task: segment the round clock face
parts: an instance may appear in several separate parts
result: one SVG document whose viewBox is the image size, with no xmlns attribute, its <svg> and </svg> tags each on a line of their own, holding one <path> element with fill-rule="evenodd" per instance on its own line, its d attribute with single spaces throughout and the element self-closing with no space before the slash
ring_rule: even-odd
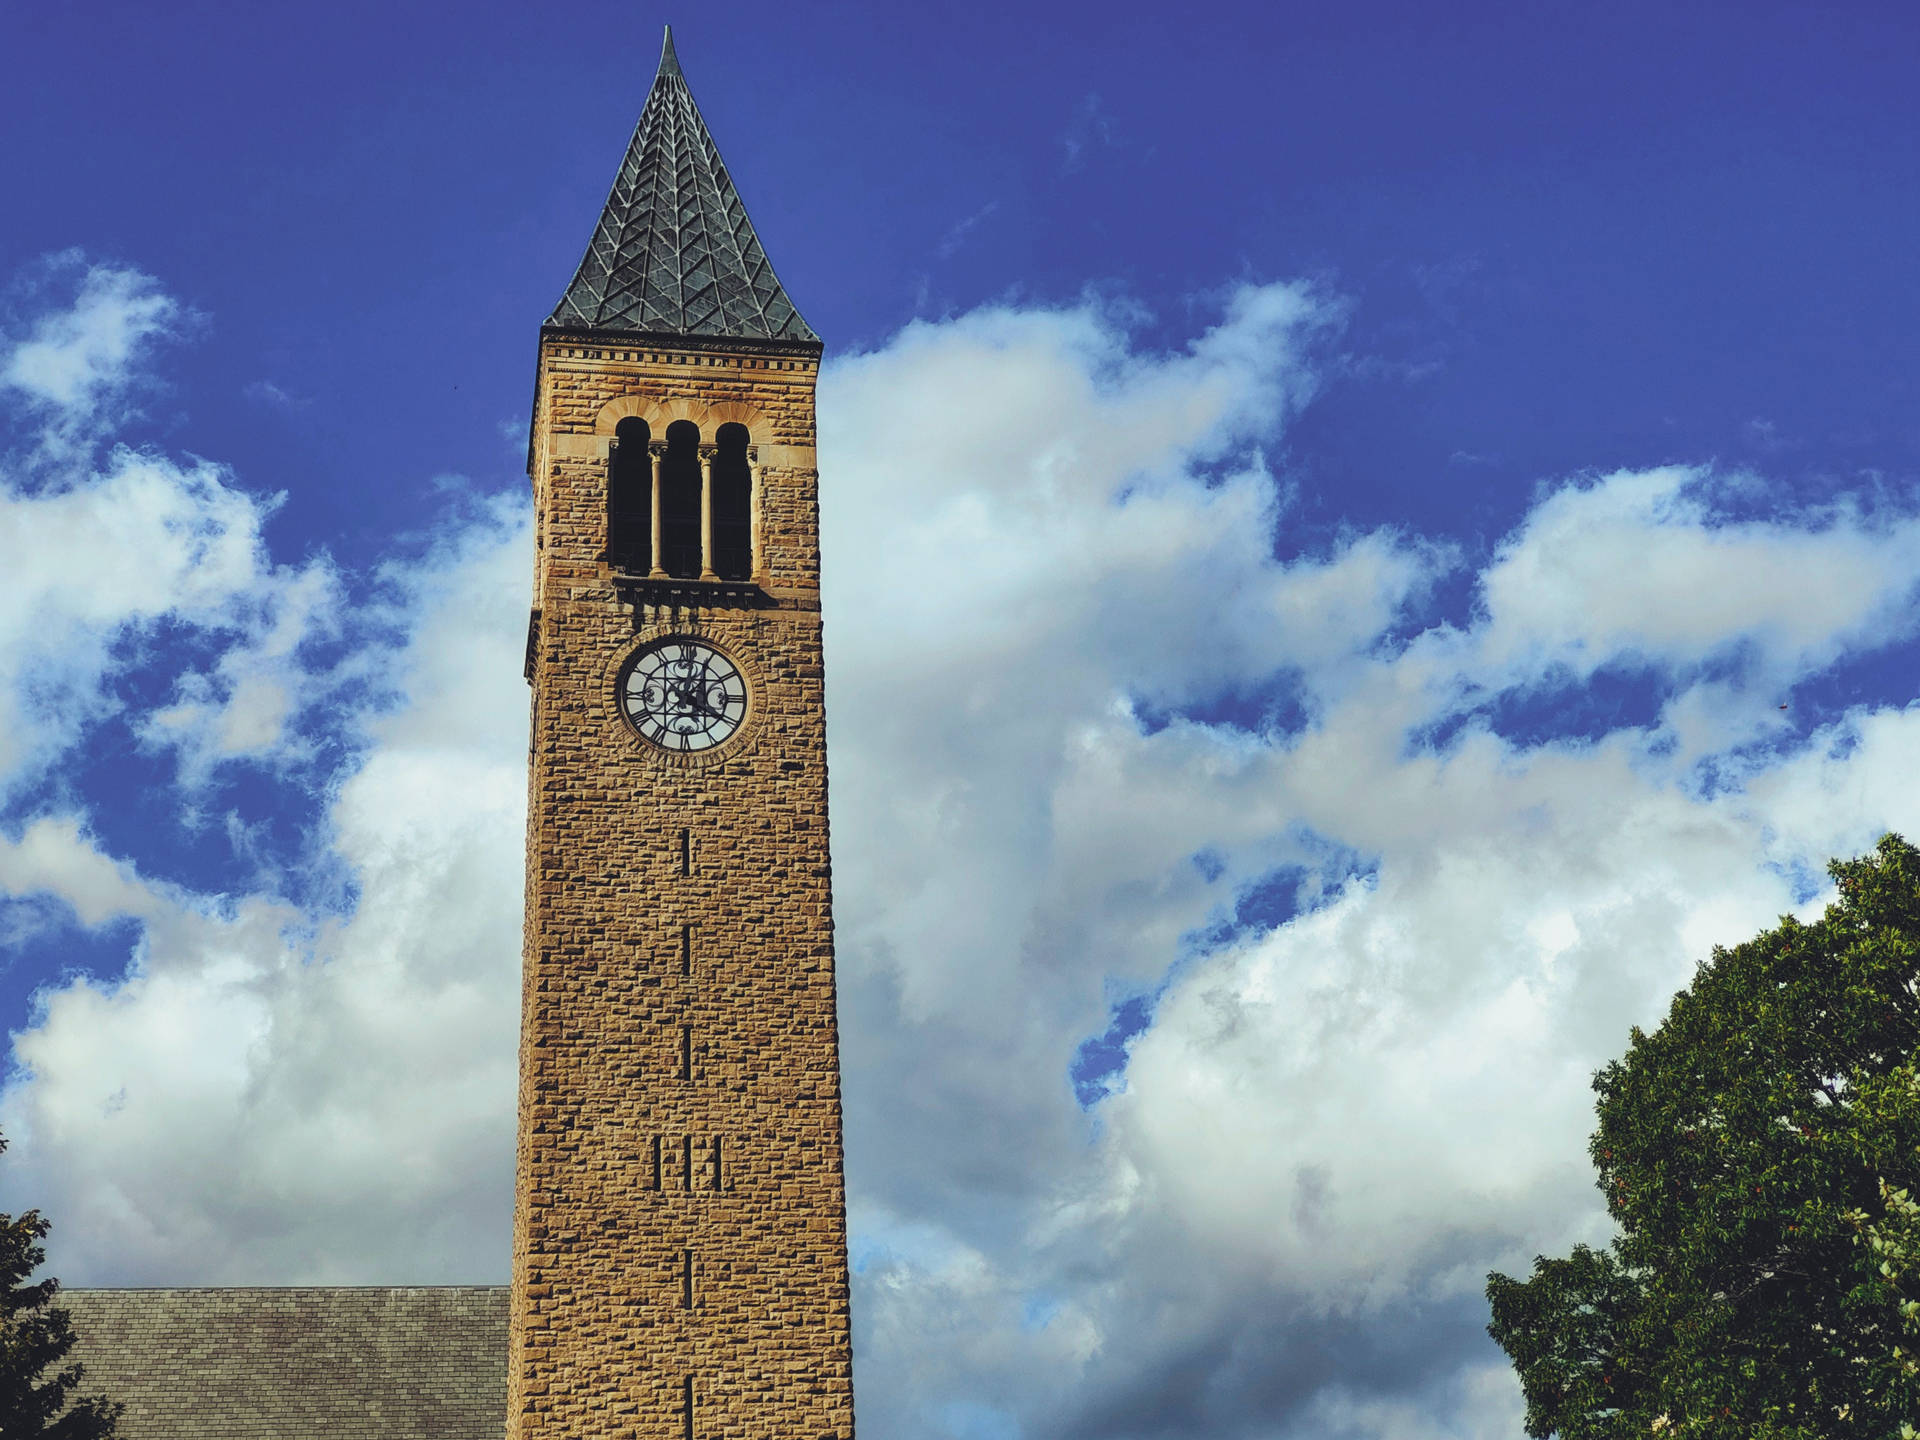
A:
<svg viewBox="0 0 1920 1440">
<path fill-rule="evenodd" d="M 737 731 L 746 715 L 747 687 L 739 669 L 720 652 L 696 640 L 675 638 L 660 642 L 643 651 L 626 672 L 620 694 L 622 708 L 643 737 L 671 752 L 704 751 L 723 742 Z"/>
</svg>

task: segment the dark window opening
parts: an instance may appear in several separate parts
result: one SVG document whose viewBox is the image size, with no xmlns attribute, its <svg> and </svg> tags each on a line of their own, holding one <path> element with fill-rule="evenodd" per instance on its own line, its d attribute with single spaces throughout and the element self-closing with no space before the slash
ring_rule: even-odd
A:
<svg viewBox="0 0 1920 1440">
<path fill-rule="evenodd" d="M 649 453 L 650 431 L 645 421 L 629 416 L 618 423 L 609 457 L 607 533 L 607 558 L 619 568 L 644 574 L 651 568 L 651 514 L 652 462 Z"/>
<path fill-rule="evenodd" d="M 687 1310 L 694 1308 L 694 1269 L 693 1250 L 688 1248 L 683 1250 L 682 1263 L 682 1309 Z"/>
<path fill-rule="evenodd" d="M 680 832 L 679 845 L 679 853 L 680 875 L 684 877 L 690 874 L 691 847 L 690 840 L 690 829 L 683 828 Z"/>
<path fill-rule="evenodd" d="M 682 1146 L 683 1170 L 683 1191 L 690 1192 L 694 1189 L 694 1173 L 695 1169 L 694 1156 L 695 1143 L 693 1136 L 684 1136 Z"/>
<path fill-rule="evenodd" d="M 670 577 L 685 579 L 698 578 L 702 572 L 701 539 L 701 472 L 698 451 L 700 435 L 698 427 L 689 421 L 677 421 L 667 427 L 661 482 L 661 533 L 662 567 Z"/>
<path fill-rule="evenodd" d="M 742 424 L 722 424 L 716 435 L 717 450 L 712 468 L 712 537 L 714 549 L 714 570 L 721 579 L 746 580 L 752 575 L 751 476 L 746 453 L 750 434 Z"/>
<path fill-rule="evenodd" d="M 688 1025 L 682 1026 L 681 1079 L 691 1081 L 692 1077 L 693 1057 L 692 1026 Z"/>
<path fill-rule="evenodd" d="M 693 925 L 684 923 L 681 928 L 681 959 L 683 976 L 690 977 L 692 973 L 692 941 Z"/>
<path fill-rule="evenodd" d="M 684 1440 L 695 1440 L 695 1409 L 694 1378 L 690 1375 L 685 1378 L 684 1385 L 683 1411 L 684 1423 Z"/>
<path fill-rule="evenodd" d="M 655 1135 L 652 1142 L 653 1164 L 652 1188 L 656 1191 L 661 1191 L 663 1187 L 663 1172 L 664 1168 L 663 1147 L 663 1138 Z"/>
</svg>

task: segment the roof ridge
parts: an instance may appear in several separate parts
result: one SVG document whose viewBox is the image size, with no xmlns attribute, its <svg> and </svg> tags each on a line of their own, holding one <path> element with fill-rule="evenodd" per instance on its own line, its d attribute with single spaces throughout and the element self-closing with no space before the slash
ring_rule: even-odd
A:
<svg viewBox="0 0 1920 1440">
<path fill-rule="evenodd" d="M 58 1295 L 118 1293 L 150 1293 L 160 1291 L 195 1293 L 233 1292 L 304 1291 L 341 1292 L 345 1291 L 456 1290 L 491 1291 L 511 1289 L 510 1284 L 353 1284 L 349 1285 L 305 1284 L 279 1285 L 270 1284 L 208 1285 L 60 1286 Z"/>
</svg>

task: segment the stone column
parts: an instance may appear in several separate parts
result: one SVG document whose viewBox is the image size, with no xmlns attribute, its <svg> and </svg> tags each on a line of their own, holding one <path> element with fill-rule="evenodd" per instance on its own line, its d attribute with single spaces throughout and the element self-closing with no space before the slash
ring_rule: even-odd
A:
<svg viewBox="0 0 1920 1440">
<path fill-rule="evenodd" d="M 762 505 L 763 485 L 762 472 L 757 455 L 757 447 L 749 446 L 746 451 L 750 480 L 750 503 L 749 520 L 751 553 L 750 578 L 754 583 L 762 585 L 767 583 L 763 534 Z"/>
<path fill-rule="evenodd" d="M 663 470 L 666 447 L 663 442 L 653 442 L 648 447 L 651 460 L 650 517 L 651 534 L 650 551 L 651 562 L 649 576 L 654 579 L 665 578 L 662 550 L 663 529 L 662 524 L 662 507 Z"/>
<path fill-rule="evenodd" d="M 701 445 L 698 450 L 701 474 L 700 514 L 701 580 L 714 580 L 718 578 L 713 566 L 712 511 L 712 469 L 717 447 L 710 445 Z"/>
</svg>

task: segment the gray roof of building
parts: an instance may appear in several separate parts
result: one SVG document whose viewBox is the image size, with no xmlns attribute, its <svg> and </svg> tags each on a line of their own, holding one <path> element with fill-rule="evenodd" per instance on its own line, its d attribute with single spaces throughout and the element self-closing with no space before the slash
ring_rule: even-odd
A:
<svg viewBox="0 0 1920 1440">
<path fill-rule="evenodd" d="M 506 1287 L 263 1287 L 241 1288 L 61 1289 L 56 1302 L 69 1310 L 77 1340 L 71 1356 L 86 1368 L 80 1391 L 124 1402 L 121 1440 L 498 1440 L 505 1425 L 509 1293 Z"/>
<path fill-rule="evenodd" d="M 569 287 L 546 323 L 552 328 L 818 344 L 818 338 L 792 304 L 770 264 L 682 74 L 668 29 L 654 82 L 588 249 Z"/>
</svg>

